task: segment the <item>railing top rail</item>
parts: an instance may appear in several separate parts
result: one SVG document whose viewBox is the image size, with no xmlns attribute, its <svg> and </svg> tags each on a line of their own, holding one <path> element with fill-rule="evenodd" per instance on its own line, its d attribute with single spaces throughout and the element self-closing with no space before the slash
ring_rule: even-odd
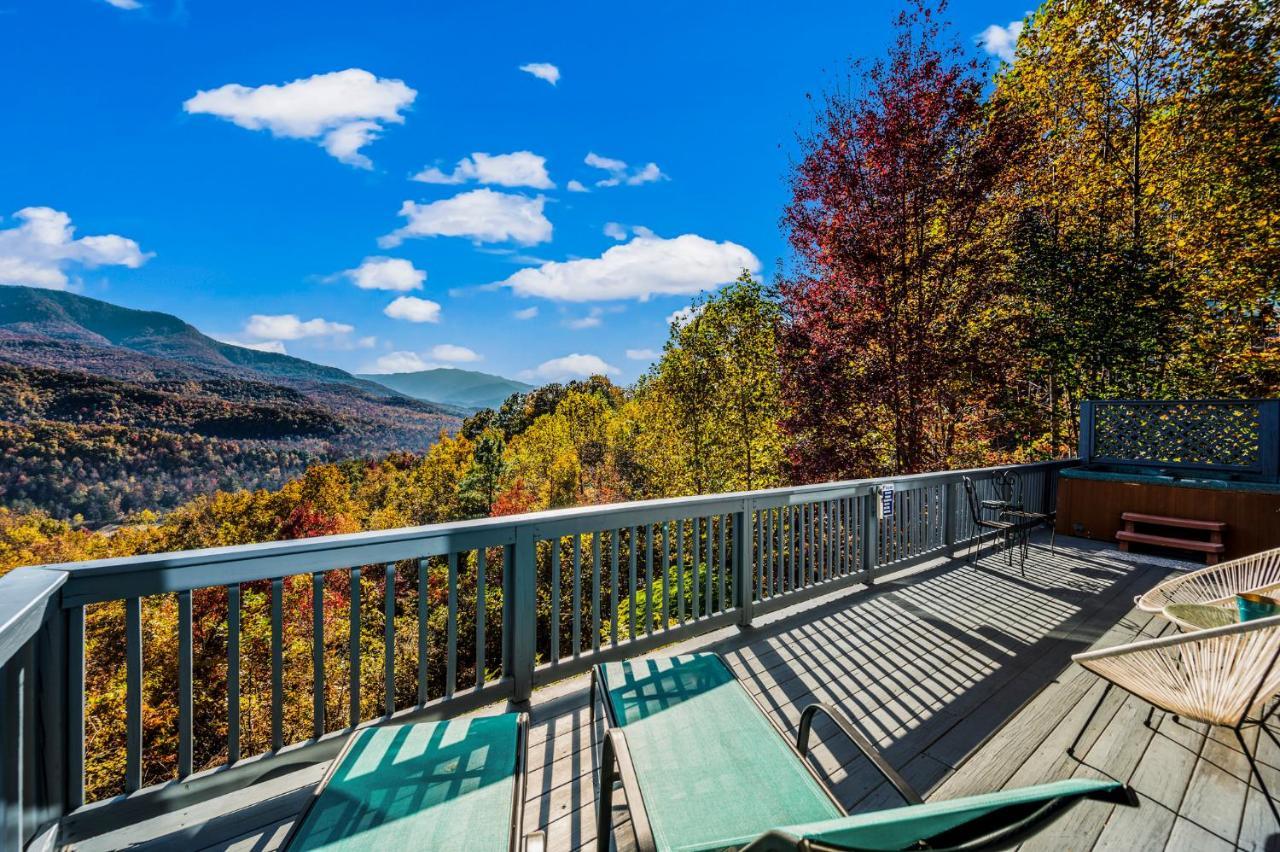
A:
<svg viewBox="0 0 1280 852">
<path fill-rule="evenodd" d="M 246 568 L 254 562 L 290 573 L 399 560 L 422 555 L 423 543 L 434 543 L 440 552 L 513 543 L 516 528 L 530 526 L 545 528 L 564 522 L 649 510 L 693 516 L 715 509 L 727 510 L 748 500 L 764 503 L 814 501 L 860 493 L 892 481 L 900 490 L 916 485 L 957 481 L 964 477 L 1015 467 L 1024 470 L 1075 464 L 1074 458 L 1024 464 L 869 478 L 769 489 L 586 506 L 402 528 L 241 545 L 236 545 L 40 566 L 45 570 L 66 572 L 73 582 L 135 572 L 203 567 Z M 324 554 L 323 560 L 308 562 L 304 560 Z M 210 586 L 221 581 L 211 577 Z"/>
<path fill-rule="evenodd" d="M 30 568 L 25 570 L 12 572 L 0 578 L 0 665 L 6 663 L 32 638 L 42 625 L 50 602 L 68 578 L 66 572 L 39 568 Z"/>
</svg>

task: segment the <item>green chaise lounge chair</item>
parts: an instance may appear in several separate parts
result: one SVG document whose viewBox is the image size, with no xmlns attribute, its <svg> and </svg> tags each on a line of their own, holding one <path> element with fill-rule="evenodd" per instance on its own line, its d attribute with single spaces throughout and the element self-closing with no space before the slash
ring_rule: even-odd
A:
<svg viewBox="0 0 1280 852">
<path fill-rule="evenodd" d="M 509 713 L 504 715 L 364 728 L 354 733 L 333 762 L 287 842 L 289 850 L 330 850 L 337 852 L 385 852 L 392 850 L 447 850 L 451 852 L 535 852 L 544 846 L 542 833 L 522 836 L 528 715 Z"/>
<path fill-rule="evenodd" d="M 1132 793 L 1121 783 L 1078 779 L 958 799 L 926 803 L 843 714 L 828 705 L 814 704 L 804 711 L 794 747 L 716 653 L 607 663 L 594 667 L 591 688 L 592 722 L 599 697 L 607 722 L 601 760 L 597 823 L 597 849 L 607 852 L 611 838 L 613 787 L 621 781 L 639 852 L 705 852 L 709 850 L 870 850 L 1002 848 L 1032 834 L 1078 799 L 1085 797 L 1134 804 Z M 805 760 L 813 717 L 819 712 L 830 717 L 906 801 L 906 806 L 848 817 Z"/>
</svg>

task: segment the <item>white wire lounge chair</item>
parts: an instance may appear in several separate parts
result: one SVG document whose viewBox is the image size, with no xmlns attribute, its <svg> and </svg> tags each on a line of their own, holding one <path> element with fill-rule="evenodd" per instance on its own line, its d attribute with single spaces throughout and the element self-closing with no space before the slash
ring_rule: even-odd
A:
<svg viewBox="0 0 1280 852">
<path fill-rule="evenodd" d="M 1263 708 L 1280 690 L 1280 615 L 1226 626 L 1172 635 L 1074 655 L 1073 660 L 1106 680 L 1108 684 L 1067 753 L 1072 754 L 1112 686 L 1118 687 L 1175 716 L 1232 729 L 1278 822 L 1280 814 L 1241 732 L 1245 726 L 1258 725 L 1280 748 L 1280 742 L 1266 723 L 1276 708 Z"/>
<path fill-rule="evenodd" d="M 1178 604 L 1202 604 L 1214 606 L 1234 606 L 1234 595 L 1245 592 L 1265 593 L 1280 588 L 1280 548 L 1275 548 L 1190 573 L 1176 576 L 1159 584 L 1134 600 L 1141 610 L 1162 614 L 1168 606 Z"/>
</svg>

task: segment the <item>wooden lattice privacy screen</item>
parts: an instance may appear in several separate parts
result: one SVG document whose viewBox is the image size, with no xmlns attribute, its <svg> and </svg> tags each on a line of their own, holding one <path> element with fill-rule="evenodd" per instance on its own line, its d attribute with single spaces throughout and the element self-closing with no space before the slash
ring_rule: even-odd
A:
<svg viewBox="0 0 1280 852">
<path fill-rule="evenodd" d="M 1087 462 L 1211 472 L 1257 481 L 1280 482 L 1280 400 L 1107 400 L 1081 403 L 1080 458 Z"/>
</svg>

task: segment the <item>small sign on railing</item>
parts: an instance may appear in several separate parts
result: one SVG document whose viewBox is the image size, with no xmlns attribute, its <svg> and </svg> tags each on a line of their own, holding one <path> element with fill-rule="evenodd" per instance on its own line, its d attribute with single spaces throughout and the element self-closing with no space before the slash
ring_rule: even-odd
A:
<svg viewBox="0 0 1280 852">
<path fill-rule="evenodd" d="M 893 483 L 887 483 L 880 486 L 879 517 L 881 519 L 891 518 L 894 513 L 894 509 L 895 489 Z"/>
</svg>

